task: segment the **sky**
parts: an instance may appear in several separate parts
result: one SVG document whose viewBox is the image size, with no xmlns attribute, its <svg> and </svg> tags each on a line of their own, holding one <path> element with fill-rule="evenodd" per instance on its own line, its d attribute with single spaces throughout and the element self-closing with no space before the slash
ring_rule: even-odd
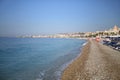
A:
<svg viewBox="0 0 120 80">
<path fill-rule="evenodd" d="M 90 32 L 99 31 L 111 28 L 115 25 L 118 25 L 116 26 L 120 27 L 120 0 L 0 0 L 0 36 L 12 36 L 29 35 L 48 34 L 64 33 L 79 32 Z"/>
</svg>

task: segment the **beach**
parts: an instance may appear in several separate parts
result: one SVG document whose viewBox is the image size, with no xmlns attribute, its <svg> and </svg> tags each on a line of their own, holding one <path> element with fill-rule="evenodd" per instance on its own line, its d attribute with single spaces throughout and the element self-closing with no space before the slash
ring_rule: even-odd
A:
<svg viewBox="0 0 120 80">
<path fill-rule="evenodd" d="M 62 75 L 61 80 L 120 80 L 120 52 L 112 49 L 113 48 L 111 48 L 100 43 L 95 41 L 96 40 L 88 40 L 88 42 L 82 49 L 81 55 L 76 59 L 64 70 Z"/>
</svg>

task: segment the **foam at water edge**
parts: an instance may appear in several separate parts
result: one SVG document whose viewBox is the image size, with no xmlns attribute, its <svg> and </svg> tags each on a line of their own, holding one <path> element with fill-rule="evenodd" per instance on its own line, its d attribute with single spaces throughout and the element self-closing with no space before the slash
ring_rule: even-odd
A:
<svg viewBox="0 0 120 80">
<path fill-rule="evenodd" d="M 69 65 L 70 64 L 74 61 L 74 59 L 62 65 L 55 73 L 55 74 L 57 78 L 57 80 L 61 80 L 61 77 L 62 73 Z"/>
<path fill-rule="evenodd" d="M 70 61 L 62 65 L 58 70 L 58 71 L 55 72 L 55 74 L 57 78 L 57 80 L 61 80 L 61 77 L 64 70 L 76 59 L 81 55 L 79 53 L 78 56 Z"/>
<path fill-rule="evenodd" d="M 43 80 L 43 79 L 45 72 L 40 72 L 40 73 L 37 79 L 35 80 Z"/>
<path fill-rule="evenodd" d="M 81 45 L 84 46 L 89 42 L 86 42 Z"/>
</svg>

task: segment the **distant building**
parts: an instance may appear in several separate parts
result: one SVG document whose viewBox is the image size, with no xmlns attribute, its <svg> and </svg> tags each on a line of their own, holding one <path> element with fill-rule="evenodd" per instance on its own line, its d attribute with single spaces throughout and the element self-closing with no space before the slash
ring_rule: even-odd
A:
<svg viewBox="0 0 120 80">
<path fill-rule="evenodd" d="M 113 29 L 114 31 L 118 31 L 120 29 L 115 25 Z"/>
<path fill-rule="evenodd" d="M 120 36 L 120 28 L 119 27 L 115 25 L 114 27 L 108 30 L 103 31 L 89 32 L 83 32 L 69 33 L 62 33 L 51 35 L 39 35 L 25 36 L 21 36 L 24 38 L 25 37 L 38 38 L 82 38 L 86 37 L 84 38 L 89 37 L 98 37 L 96 36 L 100 37 L 113 36 L 117 36 L 115 35 Z"/>
<path fill-rule="evenodd" d="M 116 25 L 113 27 L 113 31 L 115 32 L 119 32 L 120 30 Z"/>
<path fill-rule="evenodd" d="M 108 30 L 108 33 L 113 35 L 116 34 L 116 35 L 119 34 L 120 30 L 120 28 L 119 27 L 115 25 L 113 28 Z"/>
<path fill-rule="evenodd" d="M 107 34 L 108 36 L 119 35 L 120 35 L 120 28 L 119 27 L 115 25 L 112 29 L 106 30 L 105 29 L 104 34 Z"/>
<path fill-rule="evenodd" d="M 114 27 L 108 30 L 102 31 L 90 32 L 86 32 L 84 36 L 87 37 L 94 37 L 99 36 L 100 37 L 105 36 L 109 36 L 120 35 L 120 28 L 119 27 L 115 25 Z"/>
</svg>

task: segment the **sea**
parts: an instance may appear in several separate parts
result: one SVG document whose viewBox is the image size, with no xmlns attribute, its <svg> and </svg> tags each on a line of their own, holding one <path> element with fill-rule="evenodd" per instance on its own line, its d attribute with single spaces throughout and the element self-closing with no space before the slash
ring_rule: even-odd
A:
<svg viewBox="0 0 120 80">
<path fill-rule="evenodd" d="M 86 40 L 74 39 L 67 39 L 53 38 L 55 39 L 49 38 L 5 38 L 1 37 L 0 40 L 0 80 L 60 80 L 62 72 L 76 57 L 80 55 L 81 49 L 82 48 L 84 43 L 86 43 Z"/>
</svg>

